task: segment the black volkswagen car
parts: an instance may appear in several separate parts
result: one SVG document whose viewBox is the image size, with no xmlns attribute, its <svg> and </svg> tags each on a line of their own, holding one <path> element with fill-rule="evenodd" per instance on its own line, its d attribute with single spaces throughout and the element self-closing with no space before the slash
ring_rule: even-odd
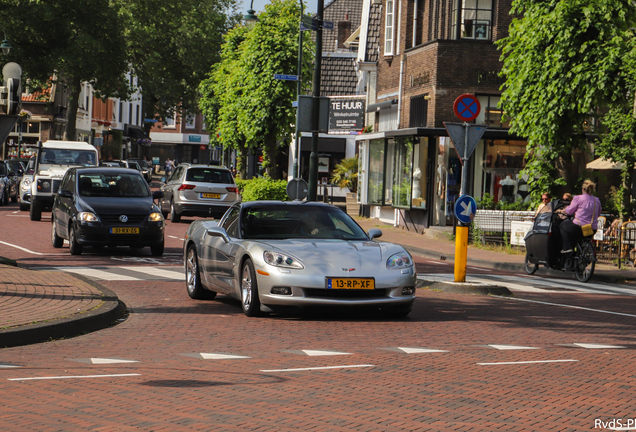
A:
<svg viewBox="0 0 636 432">
<path fill-rule="evenodd" d="M 80 255 L 84 246 L 99 248 L 105 246 L 128 246 L 134 249 L 150 246 L 152 255 L 159 256 L 163 254 L 165 225 L 164 218 L 153 200 L 161 198 L 163 193 L 159 191 L 152 193 L 147 183 L 138 171 L 123 168 L 101 167 L 73 167 L 66 172 L 54 201 L 52 209 L 52 242 L 54 247 L 58 248 L 62 247 L 64 238 L 69 241 L 71 255 Z"/>
</svg>

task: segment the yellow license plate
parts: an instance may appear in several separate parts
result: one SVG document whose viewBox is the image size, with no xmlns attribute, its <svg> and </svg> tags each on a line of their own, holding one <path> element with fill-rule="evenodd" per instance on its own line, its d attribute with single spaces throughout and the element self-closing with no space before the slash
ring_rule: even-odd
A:
<svg viewBox="0 0 636 432">
<path fill-rule="evenodd" d="M 137 227 L 132 228 L 124 227 L 117 227 L 115 228 L 111 228 L 110 232 L 113 234 L 139 234 L 139 228 Z"/>
<path fill-rule="evenodd" d="M 221 195 L 217 193 L 201 193 L 201 197 L 203 198 L 207 198 L 220 199 L 221 197 Z"/>
<path fill-rule="evenodd" d="M 374 279 L 370 278 L 327 278 L 327 289 L 367 289 L 371 290 L 374 289 Z"/>
</svg>

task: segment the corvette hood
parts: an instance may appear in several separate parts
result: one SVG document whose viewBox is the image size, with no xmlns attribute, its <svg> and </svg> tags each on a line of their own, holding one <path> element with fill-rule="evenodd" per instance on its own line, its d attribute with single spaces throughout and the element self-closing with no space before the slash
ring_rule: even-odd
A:
<svg viewBox="0 0 636 432">
<path fill-rule="evenodd" d="M 340 274 L 346 270 L 352 277 L 359 273 L 372 274 L 384 266 L 390 255 L 403 249 L 399 246 L 388 243 L 380 243 L 368 241 L 319 240 L 315 241 L 283 240 L 279 241 L 270 241 L 260 243 L 265 250 L 282 252 L 293 256 L 300 260 L 306 268 L 310 268 L 330 274 Z"/>
</svg>

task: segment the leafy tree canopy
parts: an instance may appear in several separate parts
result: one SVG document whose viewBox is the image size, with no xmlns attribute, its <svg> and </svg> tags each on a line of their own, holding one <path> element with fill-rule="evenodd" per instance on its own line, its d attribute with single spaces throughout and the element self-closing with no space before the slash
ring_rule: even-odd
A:
<svg viewBox="0 0 636 432">
<path fill-rule="evenodd" d="M 124 24 L 124 34 L 128 44 L 128 58 L 138 78 L 144 100 L 145 118 L 162 118 L 174 116 L 174 109 L 185 112 L 197 110 L 198 88 L 199 84 L 210 70 L 211 65 L 218 61 L 223 35 L 238 22 L 239 17 L 235 10 L 236 0 L 182 0 L 175 2 L 160 0 L 113 0 L 118 6 L 120 19 Z"/>
<path fill-rule="evenodd" d="M 275 80 L 273 75 L 279 73 L 293 74 L 297 73 L 300 6 L 295 0 L 272 0 L 258 17 L 260 21 L 251 29 L 236 27 L 227 35 L 219 64 L 211 71 L 209 79 L 201 83 L 202 98 L 200 108 L 212 117 L 223 145 L 241 149 L 247 147 L 263 147 L 264 165 L 269 175 L 277 178 L 274 163 L 279 143 L 293 132 L 296 110 L 291 106 L 296 97 L 296 82 Z M 310 82 L 312 78 L 314 45 L 310 38 L 305 38 L 303 45 L 303 66 L 301 75 L 304 83 Z"/>
<path fill-rule="evenodd" d="M 580 135 L 588 130 L 585 122 L 591 117 L 601 117 L 604 108 L 623 104 L 629 89 L 624 58 L 629 51 L 633 35 L 630 29 L 636 25 L 636 15 L 633 2 L 626 0 L 514 0 L 512 12 L 520 15 L 511 23 L 509 36 L 498 43 L 502 50 L 503 74 L 507 80 L 502 87 L 502 106 L 511 120 L 511 133 L 527 137 L 529 162 L 524 171 L 530 175 L 529 183 L 534 196 L 563 181 L 553 174 L 554 164 L 558 157 L 584 145 Z"/>
</svg>

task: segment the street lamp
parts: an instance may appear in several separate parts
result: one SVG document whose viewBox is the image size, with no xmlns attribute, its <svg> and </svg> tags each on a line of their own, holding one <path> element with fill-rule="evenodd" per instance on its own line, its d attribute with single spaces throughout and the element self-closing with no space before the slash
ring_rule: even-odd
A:
<svg viewBox="0 0 636 432">
<path fill-rule="evenodd" d="M 243 20 L 246 27 L 250 29 L 253 28 L 258 20 L 258 17 L 255 15 L 255 11 L 253 9 L 253 2 L 254 0 L 251 1 L 250 9 L 248 10 L 246 15 L 244 15 Z"/>
<path fill-rule="evenodd" d="M 12 47 L 7 37 L 6 28 L 5 30 L 4 26 L 0 25 L 2 28 L 4 32 L 4 39 L 1 44 L 0 47 L 5 55 L 8 55 L 10 50 Z"/>
</svg>

